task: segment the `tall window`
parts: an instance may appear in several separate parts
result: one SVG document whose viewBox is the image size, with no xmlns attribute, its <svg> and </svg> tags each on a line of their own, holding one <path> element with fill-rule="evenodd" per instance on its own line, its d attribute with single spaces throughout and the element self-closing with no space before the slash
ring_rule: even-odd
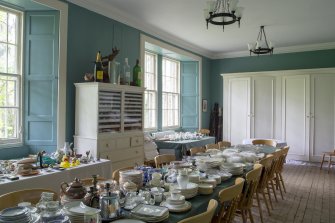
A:
<svg viewBox="0 0 335 223">
<path fill-rule="evenodd" d="M 0 7 L 0 144 L 19 143 L 22 139 L 20 131 L 21 125 L 21 104 L 20 100 L 21 96 L 21 37 L 22 33 L 21 30 L 22 21 L 21 23 L 21 13 L 4 7 Z"/>
<path fill-rule="evenodd" d="M 144 128 L 147 129 L 157 129 L 157 56 L 154 54 L 149 52 L 145 52 L 145 66 L 144 81 L 145 79 L 144 87 L 146 88 L 145 92 L 144 109 Z"/>
<path fill-rule="evenodd" d="M 179 127 L 180 123 L 180 105 L 179 101 L 180 97 L 180 75 L 179 62 L 168 58 L 163 58 L 162 61 L 162 119 L 162 128 L 168 128 Z"/>
</svg>

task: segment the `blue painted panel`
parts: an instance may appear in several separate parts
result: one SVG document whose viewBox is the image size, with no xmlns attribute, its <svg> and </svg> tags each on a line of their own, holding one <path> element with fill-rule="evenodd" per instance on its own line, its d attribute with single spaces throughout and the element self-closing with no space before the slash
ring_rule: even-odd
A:
<svg viewBox="0 0 335 223">
<path fill-rule="evenodd" d="M 52 81 L 48 80 L 39 80 L 37 81 L 28 81 L 28 96 L 27 94 L 29 107 L 28 108 L 28 115 L 31 116 L 48 116 L 52 117 L 52 116 L 55 111 L 53 100 L 54 102 L 56 95 L 54 97 L 53 93 L 55 92 L 53 85 L 54 85 Z"/>
<path fill-rule="evenodd" d="M 26 61 L 25 65 L 26 75 L 24 76 L 25 80 L 25 130 L 24 134 L 25 140 L 25 144 L 32 148 L 38 146 L 42 149 L 45 147 L 56 149 L 57 139 L 57 122 L 58 68 L 58 56 L 59 38 L 58 34 L 59 18 L 59 13 L 56 11 L 41 11 L 37 12 L 26 12 L 26 34 L 25 47 Z"/>
<path fill-rule="evenodd" d="M 39 144 L 46 145 L 52 143 L 54 139 L 53 133 L 53 122 L 49 121 L 32 121 L 28 123 L 28 132 L 27 139 L 31 142 L 29 143 L 37 145 Z"/>
<path fill-rule="evenodd" d="M 199 92 L 198 94 L 199 85 L 198 62 L 181 62 L 181 120 L 182 129 L 187 130 L 194 129 L 194 130 L 199 128 L 198 114 L 198 110 Z"/>
<path fill-rule="evenodd" d="M 30 22 L 29 31 L 28 35 L 53 35 L 57 32 L 55 27 L 56 23 L 55 19 L 58 19 L 53 15 L 42 14 L 38 14 L 36 15 L 32 15 L 28 18 L 30 18 L 29 24 Z"/>
<path fill-rule="evenodd" d="M 54 75 L 54 71 L 55 69 L 54 65 L 55 45 L 57 46 L 59 44 L 54 42 L 54 39 L 50 39 L 48 37 L 44 38 L 33 38 L 29 40 L 28 50 L 29 54 L 28 61 L 28 71 L 27 75 Z"/>
</svg>

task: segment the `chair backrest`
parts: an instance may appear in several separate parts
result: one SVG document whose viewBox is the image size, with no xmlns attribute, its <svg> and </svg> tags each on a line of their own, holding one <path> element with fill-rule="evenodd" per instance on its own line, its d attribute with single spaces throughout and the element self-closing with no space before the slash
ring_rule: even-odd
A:
<svg viewBox="0 0 335 223">
<path fill-rule="evenodd" d="M 158 168 L 162 167 L 162 165 L 170 164 L 171 161 L 175 161 L 176 159 L 175 155 L 171 154 L 162 154 L 164 155 L 159 155 L 154 158 L 155 162 L 156 168 Z"/>
<path fill-rule="evenodd" d="M 40 188 L 36 188 L 34 189 L 30 189 L 14 191 L 0 196 L 0 211 L 6 208 L 17 206 L 18 203 L 25 202 L 29 202 L 33 204 L 34 205 L 38 203 L 41 197 L 42 192 L 47 192 L 54 193 L 54 200 L 58 200 L 58 196 L 57 192 L 54 191 L 49 189 Z"/>
<path fill-rule="evenodd" d="M 257 189 L 263 167 L 261 164 L 254 164 L 254 169 L 250 171 L 246 174 L 246 186 L 245 186 L 239 203 L 238 208 L 242 210 L 250 209 L 252 207 L 253 201 L 253 197 Z"/>
<path fill-rule="evenodd" d="M 218 144 L 208 144 L 206 145 L 205 146 L 206 150 L 213 149 L 218 149 L 219 151 L 220 147 Z"/>
<path fill-rule="evenodd" d="M 203 147 L 194 147 L 190 149 L 190 155 L 193 156 L 198 153 L 202 153 L 206 151 L 207 150 Z"/>
<path fill-rule="evenodd" d="M 255 145 L 266 145 L 276 147 L 277 144 L 275 140 L 267 139 L 254 139 L 256 140 L 252 140 L 252 144 Z"/>
<path fill-rule="evenodd" d="M 114 180 L 118 182 L 119 182 L 120 175 L 119 173 L 120 171 L 134 169 L 134 167 L 132 166 L 128 166 L 130 167 L 125 167 L 117 169 L 118 170 L 113 171 L 112 176 L 112 180 Z"/>
<path fill-rule="evenodd" d="M 86 178 L 80 179 L 80 180 L 83 185 L 83 186 L 87 187 L 85 186 L 89 186 L 93 185 L 93 179 L 92 177 L 90 178 Z M 98 183 L 100 181 L 104 181 L 108 179 L 101 177 L 98 176 L 97 179 Z"/>
<path fill-rule="evenodd" d="M 282 155 L 282 150 L 279 149 L 277 150 L 273 153 L 272 152 L 273 157 L 273 161 L 269 172 L 269 180 L 274 178 L 275 174 L 276 173 L 278 168 L 279 168 L 280 159 L 281 153 Z"/>
<path fill-rule="evenodd" d="M 276 172 L 281 172 L 283 169 L 284 164 L 286 160 L 287 155 L 289 150 L 289 146 L 286 146 L 282 148 L 280 152 L 280 155 L 278 159 L 279 159 L 278 162 L 277 167 L 275 171 Z"/>
<path fill-rule="evenodd" d="M 231 142 L 227 141 L 221 141 L 217 143 L 219 146 L 219 147 L 221 150 L 227 148 L 231 147 Z"/>
<path fill-rule="evenodd" d="M 222 222 L 229 223 L 233 221 L 238 204 L 243 188 L 245 180 L 242 178 L 237 178 L 235 181 L 235 185 L 229 187 L 221 190 L 219 193 L 219 201 L 221 205 L 218 216 L 216 216 L 216 222 Z"/>
<path fill-rule="evenodd" d="M 210 134 L 210 130 L 208 129 L 200 129 L 199 132 L 200 133 L 207 136 Z"/>
<path fill-rule="evenodd" d="M 261 175 L 258 186 L 258 190 L 261 191 L 265 189 L 268 183 L 270 176 L 269 174 L 270 172 L 274 157 L 271 153 L 264 158 L 258 161 L 259 164 L 263 165 L 263 169 Z"/>
<path fill-rule="evenodd" d="M 178 222 L 179 223 L 211 223 L 212 220 L 215 213 L 216 209 L 218 205 L 218 203 L 216 200 L 212 199 L 209 202 L 207 209 L 207 211 L 197 215 L 184 219 Z"/>
</svg>

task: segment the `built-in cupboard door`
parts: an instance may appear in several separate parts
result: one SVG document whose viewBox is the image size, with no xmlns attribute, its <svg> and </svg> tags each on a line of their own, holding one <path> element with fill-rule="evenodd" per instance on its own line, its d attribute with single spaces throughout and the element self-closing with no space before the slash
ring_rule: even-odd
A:
<svg viewBox="0 0 335 223">
<path fill-rule="evenodd" d="M 270 139 L 274 138 L 274 122 L 275 100 L 275 78 L 271 76 L 262 76 L 258 77 L 252 77 L 252 85 L 251 108 L 251 138 L 259 138 Z"/>
<path fill-rule="evenodd" d="M 290 147 L 288 158 L 290 159 L 303 160 L 309 160 L 309 133 L 310 125 L 309 127 L 310 111 L 310 82 L 309 75 L 294 75 L 292 76 L 284 76 L 282 86 L 282 132 L 283 140 L 285 140 Z"/>
<path fill-rule="evenodd" d="M 334 128 L 335 124 L 335 117 L 334 119 L 335 111 L 335 76 L 333 72 L 329 74 L 316 74 L 311 76 L 311 116 L 311 137 L 310 141 L 311 146 L 310 153 L 312 161 L 320 161 L 320 155 L 325 151 L 332 151 L 335 147 L 335 137 L 334 139 L 335 132 Z"/>
<path fill-rule="evenodd" d="M 250 138 L 250 88 L 251 78 L 233 78 L 228 80 L 228 85 L 225 91 L 228 97 L 226 106 L 227 112 L 227 120 L 224 124 L 224 129 L 226 123 L 227 127 L 227 136 L 229 141 L 233 144 L 241 144 L 243 140 Z"/>
</svg>

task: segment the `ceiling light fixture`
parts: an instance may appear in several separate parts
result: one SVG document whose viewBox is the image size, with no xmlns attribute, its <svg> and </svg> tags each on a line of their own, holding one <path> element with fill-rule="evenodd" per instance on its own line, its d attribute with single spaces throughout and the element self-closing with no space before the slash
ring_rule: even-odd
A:
<svg viewBox="0 0 335 223">
<path fill-rule="evenodd" d="M 264 28 L 264 26 L 260 26 L 260 30 L 256 42 L 252 44 L 253 43 L 248 43 L 248 48 L 250 52 L 250 56 L 253 53 L 258 55 L 263 54 L 268 54 L 268 52 L 271 56 L 273 54 L 273 50 L 274 48 L 271 42 L 267 40 Z"/>
<path fill-rule="evenodd" d="M 237 7 L 238 0 L 213 0 L 207 2 L 207 7 L 204 11 L 204 15 L 206 20 L 207 26 L 207 30 L 208 28 L 208 24 L 210 23 L 214 25 L 219 25 L 223 27 L 223 31 L 225 25 L 229 25 L 238 22 L 239 28 L 243 9 L 245 8 L 241 7 Z"/>
</svg>

